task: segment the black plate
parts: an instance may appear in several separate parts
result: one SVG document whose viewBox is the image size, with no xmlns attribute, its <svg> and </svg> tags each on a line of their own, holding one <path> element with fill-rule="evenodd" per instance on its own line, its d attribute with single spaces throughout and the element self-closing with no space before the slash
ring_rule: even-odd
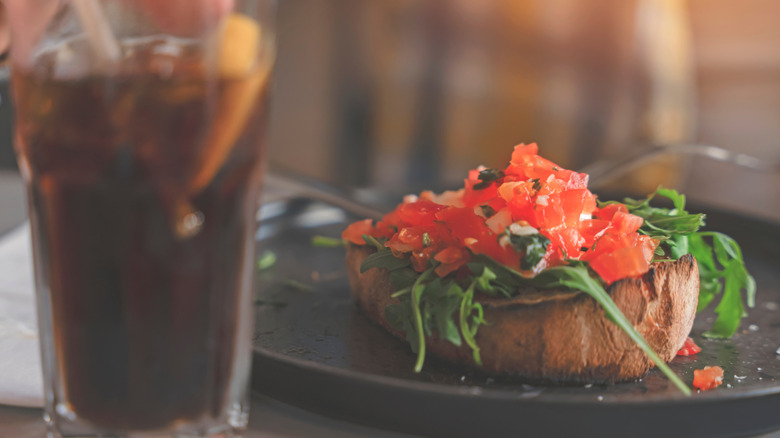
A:
<svg viewBox="0 0 780 438">
<path fill-rule="evenodd" d="M 780 332 L 780 226 L 720 212 L 708 212 L 708 228 L 727 232 L 741 243 L 748 267 L 758 283 L 757 305 L 731 340 L 707 340 L 700 335 L 713 320 L 713 313 L 698 315 L 692 336 L 704 351 L 695 356 L 675 359 L 670 366 L 690 384 L 695 369 L 718 364 L 726 370 L 723 387 L 685 398 L 655 369 L 640 381 L 606 386 L 534 386 L 515 379 L 494 379 L 428 357 L 423 373 L 412 372 L 414 358 L 408 346 L 369 321 L 352 302 L 343 265 L 344 249 L 311 246 L 312 235 L 338 236 L 347 223 L 358 218 L 341 209 L 302 198 L 264 205 L 264 220 L 258 234 L 260 253 L 270 249 L 278 258 L 273 268 L 260 272 L 253 376 L 254 389 L 289 403 L 346 420 L 425 436 L 535 436 L 539 434 L 562 436 L 742 436 L 780 429 Z"/>
</svg>

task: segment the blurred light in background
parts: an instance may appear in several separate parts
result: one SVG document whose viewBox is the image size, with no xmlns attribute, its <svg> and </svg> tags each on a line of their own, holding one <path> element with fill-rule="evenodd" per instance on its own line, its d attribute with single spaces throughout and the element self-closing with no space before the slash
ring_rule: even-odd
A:
<svg viewBox="0 0 780 438">
<path fill-rule="evenodd" d="M 478 164 L 503 166 L 514 143 L 538 141 L 544 155 L 568 167 L 577 168 L 649 143 L 705 142 L 771 160 L 780 160 L 780 26 L 776 26 L 780 3 L 773 0 L 521 0 L 375 0 L 322 0 L 315 2 L 293 0 L 281 2 L 280 49 L 271 146 L 272 161 L 342 186 L 376 187 L 384 191 L 401 192 L 458 185 L 467 170 Z M 780 217 L 780 181 L 776 175 L 754 175 L 732 166 L 690 158 L 667 158 L 621 182 L 621 188 L 650 191 L 659 183 L 680 187 L 705 201 L 755 210 Z"/>
<path fill-rule="evenodd" d="M 345 187 L 366 187 L 393 194 L 457 186 L 467 170 L 477 165 L 504 166 L 513 145 L 522 142 L 539 142 L 543 155 L 573 169 L 650 144 L 686 142 L 712 144 L 770 161 L 780 161 L 780 1 L 768 0 L 282 0 L 279 9 L 279 50 L 269 153 L 272 166 L 283 167 Z M 780 175 L 760 173 L 697 158 L 665 158 L 619 182 L 617 187 L 645 193 L 661 183 L 682 189 L 694 199 L 780 220 Z M 9 104 L 6 98 L 0 105 L 0 166 L 11 163 Z M 5 98 L 7 85 L 0 79 L 0 92 Z"/>
</svg>

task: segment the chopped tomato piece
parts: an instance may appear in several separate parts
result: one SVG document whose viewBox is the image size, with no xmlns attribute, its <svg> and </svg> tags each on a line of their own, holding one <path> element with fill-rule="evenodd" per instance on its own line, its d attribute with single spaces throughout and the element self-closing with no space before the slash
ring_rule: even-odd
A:
<svg viewBox="0 0 780 438">
<path fill-rule="evenodd" d="M 413 269 L 418 272 L 424 272 L 428 267 L 429 262 L 430 258 L 436 249 L 432 247 L 426 247 L 421 250 L 412 252 L 410 259 Z"/>
<path fill-rule="evenodd" d="M 342 238 L 347 240 L 352 243 L 359 245 L 364 245 L 365 241 L 362 236 L 365 235 L 371 235 L 374 229 L 371 219 L 366 219 L 364 220 L 356 221 L 348 226 L 342 233 Z"/>
<path fill-rule="evenodd" d="M 432 242 L 434 238 L 434 231 L 433 227 L 427 227 L 414 226 L 402 228 L 384 245 L 397 253 L 405 253 L 413 251 L 417 252 L 422 250 L 426 246 L 426 234 L 428 235 L 427 240 Z"/>
<path fill-rule="evenodd" d="M 581 235 L 585 240 L 583 246 L 590 248 L 593 246 L 597 239 L 603 236 L 604 234 L 611 225 L 610 221 L 598 219 L 588 219 L 580 222 L 579 230 Z"/>
<path fill-rule="evenodd" d="M 491 232 L 485 224 L 483 219 L 475 213 L 473 208 L 449 207 L 436 213 L 436 220 L 440 221 L 445 224 L 455 238 L 462 242 L 468 238 L 473 238 L 477 239 L 489 236 Z"/>
<path fill-rule="evenodd" d="M 719 366 L 706 366 L 701 370 L 694 370 L 693 386 L 698 389 L 703 391 L 710 390 L 715 388 L 723 383 L 724 370 Z"/>
<path fill-rule="evenodd" d="M 565 182 L 565 189 L 587 189 L 588 179 L 589 181 L 589 175 L 564 169 L 556 173 L 556 176 L 560 179 Z"/>
<path fill-rule="evenodd" d="M 583 213 L 586 214 L 591 215 L 597 210 L 597 206 L 596 197 L 593 193 L 588 190 L 585 195 L 587 197 L 584 201 Z"/>
<path fill-rule="evenodd" d="M 470 261 L 470 254 L 464 249 L 456 247 L 448 247 L 434 255 L 434 259 L 442 263 L 435 269 L 436 274 L 442 277 L 444 277 L 452 272 L 456 271 Z"/>
<path fill-rule="evenodd" d="M 622 278 L 633 277 L 646 273 L 649 268 L 648 260 L 644 257 L 644 253 L 641 247 L 630 246 L 619 249 L 615 251 L 602 254 L 597 256 L 590 261 L 590 265 L 608 285 Z"/>
<path fill-rule="evenodd" d="M 522 143 L 515 146 L 511 158 L 511 162 L 521 162 L 523 156 L 534 156 L 538 155 L 538 145 L 535 143 L 527 144 Z"/>
<path fill-rule="evenodd" d="M 612 220 L 615 213 L 619 211 L 624 213 L 628 213 L 628 209 L 622 204 L 610 204 L 598 210 L 596 214 L 598 218 L 606 220 Z"/>
<path fill-rule="evenodd" d="M 548 238 L 562 250 L 564 251 L 566 257 L 569 258 L 578 259 L 582 251 L 581 250 L 584 244 L 584 240 L 576 228 L 563 228 L 549 233 Z"/>
<path fill-rule="evenodd" d="M 685 341 L 683 345 L 677 353 L 677 356 L 689 356 L 697 354 L 701 352 L 701 348 L 697 345 L 695 343 L 691 337 L 688 337 Z"/>
<path fill-rule="evenodd" d="M 544 181 L 559 168 L 552 162 L 537 155 L 517 154 L 513 154 L 511 164 L 524 167 L 523 173 L 529 178 Z"/>
<path fill-rule="evenodd" d="M 586 202 L 589 198 L 588 194 L 591 193 L 586 189 L 574 189 L 563 192 L 559 195 L 562 209 L 564 213 L 564 221 L 567 227 L 577 228 L 579 227 L 580 217 L 584 210 Z"/>
<path fill-rule="evenodd" d="M 405 203 L 400 205 L 397 210 L 398 218 L 402 221 L 414 226 L 419 226 L 432 225 L 435 218 L 436 213 L 446 207 L 431 201 L 415 201 L 417 202 Z"/>
<path fill-rule="evenodd" d="M 486 203 L 497 196 L 498 188 L 498 184 L 493 182 L 490 183 L 486 186 L 480 189 L 475 189 L 474 186 L 478 184 L 482 184 L 482 181 L 474 181 L 468 178 L 465 182 L 465 191 L 463 195 L 463 202 L 465 206 L 470 207 Z"/>
<path fill-rule="evenodd" d="M 535 218 L 539 229 L 552 229 L 564 225 L 565 221 L 565 213 L 561 204 L 559 195 L 556 194 L 552 195 L 544 195 L 537 197 L 535 209 Z"/>
<path fill-rule="evenodd" d="M 535 204 L 533 200 L 536 191 L 533 187 L 533 182 L 523 181 L 506 182 L 499 187 L 498 192 L 499 196 L 504 200 L 512 215 L 514 221 L 521 220 L 527 220 L 531 225 L 536 227 L 536 220 L 534 219 L 534 210 Z"/>
<path fill-rule="evenodd" d="M 625 234 L 634 233 L 640 228 L 644 221 L 641 217 L 621 211 L 616 211 L 611 220 L 613 225 L 618 232 Z"/>
</svg>

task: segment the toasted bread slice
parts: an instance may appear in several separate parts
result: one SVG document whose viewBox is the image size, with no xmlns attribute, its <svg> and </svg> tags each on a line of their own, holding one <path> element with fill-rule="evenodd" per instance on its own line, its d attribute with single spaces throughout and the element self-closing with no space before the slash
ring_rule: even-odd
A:
<svg viewBox="0 0 780 438">
<path fill-rule="evenodd" d="M 480 327 L 476 337 L 482 360 L 481 370 L 492 375 L 513 375 L 554 382 L 595 383 L 623 381 L 641 378 L 653 365 L 646 355 L 619 327 L 608 320 L 599 304 L 584 292 L 557 290 L 529 290 L 520 290 L 517 296 L 510 299 L 480 295 L 475 299 L 482 304 L 487 324 Z M 670 362 L 684 342 L 692 327 L 697 306 L 699 283 L 698 267 L 693 256 L 687 255 L 674 262 L 655 263 L 642 278 L 623 279 L 613 284 L 608 290 L 613 300 L 633 325 L 664 361 Z M 360 274 L 361 263 L 375 250 L 369 247 L 350 244 L 347 249 L 346 262 L 352 293 L 359 306 L 368 317 L 402 340 L 406 334 L 391 327 L 385 317 L 385 307 L 398 301 L 390 296 L 394 291 L 386 269 L 372 269 Z M 476 367 L 469 347 L 464 344 L 459 347 L 435 336 L 426 338 L 427 351 L 452 362 Z"/>
</svg>

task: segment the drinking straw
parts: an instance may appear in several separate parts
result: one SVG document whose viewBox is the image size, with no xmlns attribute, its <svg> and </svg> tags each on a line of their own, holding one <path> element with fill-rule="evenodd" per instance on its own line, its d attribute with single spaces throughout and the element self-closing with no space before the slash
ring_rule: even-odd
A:
<svg viewBox="0 0 780 438">
<path fill-rule="evenodd" d="M 102 7 L 98 0 L 70 0 L 73 5 L 86 33 L 88 41 L 98 58 L 111 64 L 118 62 L 120 58 L 120 48 L 116 38 L 110 28 Z"/>
</svg>

